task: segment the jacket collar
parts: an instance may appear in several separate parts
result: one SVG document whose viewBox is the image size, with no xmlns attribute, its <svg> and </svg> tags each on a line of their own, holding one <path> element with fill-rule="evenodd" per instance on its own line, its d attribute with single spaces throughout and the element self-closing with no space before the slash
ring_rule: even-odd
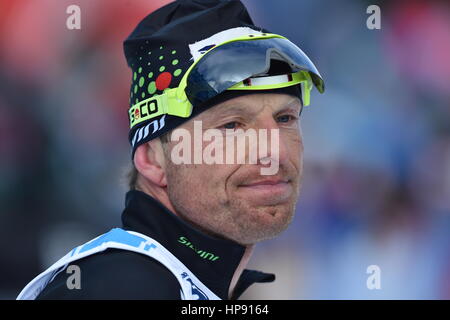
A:
<svg viewBox="0 0 450 320">
<path fill-rule="evenodd" d="M 187 267 L 211 290 L 222 299 L 229 299 L 228 290 L 233 276 L 244 254 L 245 247 L 229 240 L 212 237 L 198 230 L 174 214 L 161 203 L 146 193 L 134 189 L 126 193 L 125 209 L 122 214 L 123 229 L 139 232 L 152 238 L 160 243 L 173 254 Z M 242 274 L 235 288 L 232 299 L 236 299 L 252 284 L 256 282 L 271 282 L 275 279 L 274 275 L 246 269 Z"/>
</svg>

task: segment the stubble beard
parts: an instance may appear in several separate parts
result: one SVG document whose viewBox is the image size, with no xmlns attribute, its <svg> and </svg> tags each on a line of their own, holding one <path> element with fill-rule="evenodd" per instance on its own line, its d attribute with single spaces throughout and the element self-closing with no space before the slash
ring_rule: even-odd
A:
<svg viewBox="0 0 450 320">
<path fill-rule="evenodd" d="M 294 217 L 295 207 L 299 193 L 299 187 L 295 187 L 293 194 L 289 200 L 284 203 L 270 206 L 251 206 L 245 199 L 233 198 L 220 199 L 217 195 L 212 194 L 208 197 L 196 197 L 194 190 L 187 188 L 190 180 L 181 178 L 180 171 L 184 169 L 179 166 L 168 169 L 168 197 L 176 211 L 177 215 L 200 231 L 214 237 L 228 239 L 243 245 L 249 245 L 276 237 L 288 227 Z M 179 170 L 178 173 L 172 170 Z"/>
</svg>

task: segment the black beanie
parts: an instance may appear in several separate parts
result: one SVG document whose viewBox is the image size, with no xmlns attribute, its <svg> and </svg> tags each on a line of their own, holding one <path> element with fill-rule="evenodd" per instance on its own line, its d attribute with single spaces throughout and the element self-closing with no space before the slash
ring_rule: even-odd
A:
<svg viewBox="0 0 450 320">
<path fill-rule="evenodd" d="M 194 61 L 194 55 L 209 48 L 196 45 L 222 31 L 239 28 L 246 28 L 256 32 L 270 33 L 268 30 L 255 26 L 244 5 L 238 0 L 178 0 L 164 6 L 145 17 L 124 42 L 124 50 L 127 62 L 132 71 L 132 83 L 130 93 L 130 107 L 139 102 L 163 93 L 164 89 L 177 87 L 184 74 Z M 129 131 L 129 140 L 132 146 L 132 158 L 138 146 L 170 131 L 213 105 L 243 94 L 266 93 L 286 93 L 301 97 L 299 86 L 295 86 L 274 90 L 226 91 L 200 106 L 194 106 L 190 117 L 184 118 L 165 114 L 139 124 Z M 268 71 L 270 75 L 290 72 L 289 67 L 276 64 Z M 153 121 L 152 129 L 147 125 Z M 209 43 L 213 45 L 218 43 Z"/>
</svg>

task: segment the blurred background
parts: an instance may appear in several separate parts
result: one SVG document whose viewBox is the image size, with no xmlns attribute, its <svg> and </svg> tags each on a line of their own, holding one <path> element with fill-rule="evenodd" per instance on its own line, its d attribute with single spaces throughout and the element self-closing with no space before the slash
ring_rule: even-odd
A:
<svg viewBox="0 0 450 320">
<path fill-rule="evenodd" d="M 278 0 L 243 0 L 256 24 L 288 37 L 310 56 L 326 81 L 326 94 L 313 93 L 311 105 L 302 114 L 305 154 L 303 187 L 293 224 L 279 238 L 261 243 L 248 267 L 276 273 L 277 282 L 253 285 L 242 297 L 248 299 L 450 299 L 450 5 L 448 1 Z M 145 0 L 1 0 L 0 5 L 0 299 L 13 299 L 30 280 L 74 247 L 119 224 L 126 188 L 124 173 L 130 162 L 130 151 L 127 139 L 127 110 L 131 71 L 127 68 L 121 44 L 142 18 L 169 1 Z M 81 8 L 81 30 L 68 30 L 66 8 L 74 3 Z M 368 5 L 381 7 L 381 30 L 369 30 L 366 25 Z M 377 265 L 381 271 L 381 290 L 369 290 L 366 285 L 369 265 Z"/>
</svg>

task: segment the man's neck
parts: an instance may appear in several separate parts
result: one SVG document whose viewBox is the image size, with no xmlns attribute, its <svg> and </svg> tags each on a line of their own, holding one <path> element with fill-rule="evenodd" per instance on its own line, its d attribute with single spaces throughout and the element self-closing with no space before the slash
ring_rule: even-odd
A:
<svg viewBox="0 0 450 320">
<path fill-rule="evenodd" d="M 234 290 L 237 284 L 240 277 L 247 265 L 253 252 L 254 245 L 247 245 L 243 256 L 233 276 L 232 280 L 230 284 L 228 295 L 230 299 L 233 295 Z"/>
<path fill-rule="evenodd" d="M 231 299 L 232 296 L 239 279 L 247 265 L 251 257 L 253 251 L 254 245 L 247 245 L 243 256 L 235 272 L 231 281 L 228 294 Z M 150 195 L 162 203 L 162 204 L 176 215 L 178 215 L 175 210 L 170 201 L 165 190 L 156 190 L 153 188 L 147 187 L 144 185 L 140 185 L 139 190 L 144 192 Z"/>
<path fill-rule="evenodd" d="M 166 188 L 151 187 L 144 183 L 140 183 L 138 186 L 137 190 L 141 191 L 151 196 L 162 204 L 173 213 L 176 215 L 178 215 L 175 210 L 169 199 Z"/>
</svg>

